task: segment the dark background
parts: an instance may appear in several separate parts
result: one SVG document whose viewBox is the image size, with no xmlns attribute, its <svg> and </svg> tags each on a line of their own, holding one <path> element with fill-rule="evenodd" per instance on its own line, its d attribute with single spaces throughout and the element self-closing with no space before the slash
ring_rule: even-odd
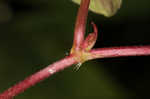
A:
<svg viewBox="0 0 150 99">
<path fill-rule="evenodd" d="M 28 76 L 32 74 L 45 67 L 53 62 L 58 60 L 64 57 L 69 51 L 72 45 L 74 27 L 77 11 L 79 6 L 71 2 L 71 0 L 1 0 L 0 3 L 0 92 L 4 91 L 4 90 Z M 94 60 L 84 63 L 80 69 L 76 71 L 71 67 L 63 71 L 58 73 L 29 89 L 22 94 L 18 95 L 15 99 L 84 99 L 82 98 L 89 99 L 93 98 L 102 99 L 149 99 L 150 80 L 149 78 L 150 74 L 149 70 L 150 62 L 150 56 L 141 56 L 139 57 L 126 57 L 118 58 L 100 59 Z M 121 8 L 115 16 L 109 18 L 89 12 L 87 31 L 92 31 L 91 27 L 89 23 L 93 20 L 97 25 L 99 30 L 99 34 L 97 42 L 95 48 L 117 46 L 140 45 L 146 45 L 150 44 L 150 0 L 123 0 L 123 4 Z"/>
</svg>

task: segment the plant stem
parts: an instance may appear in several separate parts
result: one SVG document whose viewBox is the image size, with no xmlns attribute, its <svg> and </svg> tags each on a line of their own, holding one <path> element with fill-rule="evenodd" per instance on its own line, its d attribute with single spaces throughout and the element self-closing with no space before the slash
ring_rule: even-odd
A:
<svg viewBox="0 0 150 99">
<path fill-rule="evenodd" d="M 65 58 L 52 64 L 45 68 L 34 74 L 29 77 L 28 77 L 24 80 L 13 86 L 7 90 L 0 94 L 0 99 L 12 99 L 12 98 L 20 93 L 24 92 L 27 89 L 39 82 L 43 80 L 57 72 L 64 69 L 65 68 L 73 64 L 78 63 L 74 60 L 73 56 L 69 56 Z"/>
<path fill-rule="evenodd" d="M 7 90 L 0 94 L 0 99 L 12 99 L 12 98 L 20 93 L 24 92 L 27 89 L 39 82 L 43 80 L 57 72 L 58 72 L 63 69 L 68 67 L 73 64 L 76 64 L 77 62 L 74 58 L 74 56 L 69 56 L 65 58 L 52 64 L 40 71 L 34 74 L 17 84 L 13 86 Z M 88 59 L 105 58 L 117 57 L 126 56 L 135 56 L 150 55 L 150 46 L 129 46 L 125 47 L 118 47 L 104 48 L 94 49 L 89 52 L 92 54 L 92 55 L 93 56 Z"/>
<path fill-rule="evenodd" d="M 102 58 L 108 58 L 115 57 L 130 56 L 141 56 L 145 55 L 143 56 L 148 55 L 150 55 L 150 45 L 146 45 L 148 46 L 132 46 L 118 47 L 103 48 L 92 49 L 90 52 L 92 55 L 93 56 L 89 59 Z"/>
<path fill-rule="evenodd" d="M 81 0 L 80 8 L 79 8 L 76 21 L 74 34 L 73 49 L 77 51 L 80 50 L 81 45 L 84 39 L 84 35 L 86 26 L 86 22 L 88 14 L 88 11 L 90 0 Z"/>
<path fill-rule="evenodd" d="M 93 47 L 96 40 L 92 38 L 97 38 L 97 30 L 95 24 L 94 27 L 94 31 L 96 36 L 88 37 L 86 42 L 84 43 L 84 36 L 86 24 L 86 22 L 90 0 L 81 0 L 81 3 L 77 17 L 75 28 L 74 36 L 74 40 L 72 49 L 75 50 L 75 53 L 73 53 L 69 56 L 68 56 L 61 60 L 54 63 L 34 74 L 24 80 L 19 83 L 18 83 L 7 90 L 0 94 L 0 99 L 12 99 L 12 98 L 20 93 L 24 92 L 27 89 L 39 82 L 45 79 L 59 71 L 70 66 L 70 65 L 78 63 L 79 61 L 75 60 L 77 59 L 84 58 L 88 60 L 92 59 L 101 58 L 117 57 L 126 56 L 137 56 L 146 55 L 150 55 L 150 46 L 136 46 L 118 47 L 106 48 L 92 49 L 91 51 L 91 46 Z M 80 49 L 82 46 L 82 44 L 86 44 L 84 48 L 90 47 L 84 53 L 80 53 Z M 95 42 L 93 43 L 92 41 L 92 44 L 89 42 L 91 38 Z M 82 54 L 80 55 L 76 55 L 76 53 L 78 54 Z"/>
</svg>

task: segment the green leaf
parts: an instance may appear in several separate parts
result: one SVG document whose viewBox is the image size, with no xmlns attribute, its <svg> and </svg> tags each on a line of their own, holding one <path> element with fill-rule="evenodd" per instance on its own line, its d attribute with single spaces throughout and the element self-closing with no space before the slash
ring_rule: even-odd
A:
<svg viewBox="0 0 150 99">
<path fill-rule="evenodd" d="M 122 2 L 122 0 L 91 0 L 89 8 L 90 10 L 98 14 L 101 14 L 107 17 L 110 17 L 114 15 L 120 7 Z M 71 0 L 74 2 L 78 4 L 80 4 L 80 1 L 82 0 Z"/>
</svg>

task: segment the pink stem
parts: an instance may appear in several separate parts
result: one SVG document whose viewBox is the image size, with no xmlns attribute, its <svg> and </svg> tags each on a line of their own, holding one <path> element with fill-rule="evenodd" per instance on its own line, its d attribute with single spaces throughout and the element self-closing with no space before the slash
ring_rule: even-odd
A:
<svg viewBox="0 0 150 99">
<path fill-rule="evenodd" d="M 0 94 L 0 99 L 12 99 L 12 98 L 20 93 L 24 92 L 27 89 L 39 82 L 43 80 L 57 72 L 66 68 L 73 64 L 76 64 L 77 62 L 74 58 L 73 56 L 69 56 L 65 58 L 52 64 L 40 71 L 34 74 L 17 84 L 13 86 L 7 90 Z M 92 54 L 92 55 L 93 56 L 88 59 L 105 58 L 117 57 L 126 56 L 135 56 L 150 55 L 150 46 L 129 46 L 125 47 L 120 47 L 104 48 L 94 49 L 89 52 Z"/>
<path fill-rule="evenodd" d="M 74 39 L 73 46 L 76 51 L 80 50 L 81 45 L 84 39 L 84 35 L 86 26 L 86 22 L 88 14 L 88 11 L 90 0 L 81 0 L 80 8 L 79 8 L 76 21 L 74 35 Z"/>
<path fill-rule="evenodd" d="M 12 98 L 20 93 L 24 92 L 27 89 L 39 82 L 47 78 L 57 72 L 64 69 L 65 68 L 69 67 L 70 65 L 75 64 L 78 62 L 75 60 L 77 57 L 71 55 L 61 60 L 54 63 L 34 74 L 17 84 L 13 86 L 7 90 L 0 94 L 0 99 L 12 99 Z M 88 52 L 93 56 L 89 56 L 89 59 L 104 58 L 116 57 L 127 56 L 137 56 L 146 55 L 150 55 L 150 46 L 129 46 L 125 47 L 120 47 L 104 48 L 94 49 Z M 86 22 L 90 0 L 81 0 L 81 6 L 80 6 L 76 22 L 74 36 L 74 41 L 73 46 L 75 49 L 75 51 L 79 51 L 81 47 L 84 40 L 84 36 L 85 30 Z M 95 27 L 95 31 L 97 34 L 96 25 Z"/>
<path fill-rule="evenodd" d="M 29 77 L 28 77 L 24 80 L 17 84 L 13 86 L 7 90 L 0 94 L 0 99 L 12 99 L 12 98 L 20 93 L 24 92 L 25 90 L 39 82 L 43 80 L 57 72 L 64 69 L 64 68 L 68 67 L 73 64 L 78 63 L 74 60 L 73 56 L 69 56 L 65 58 L 52 64 L 53 65 L 50 65 L 47 67 L 34 74 Z"/>
<path fill-rule="evenodd" d="M 93 55 L 92 56 L 91 59 L 100 58 L 109 58 L 114 57 L 129 56 L 139 56 L 146 55 L 150 55 L 150 45 L 147 46 L 133 46 L 119 47 L 104 48 L 102 48 L 94 49 L 89 52 Z"/>
</svg>

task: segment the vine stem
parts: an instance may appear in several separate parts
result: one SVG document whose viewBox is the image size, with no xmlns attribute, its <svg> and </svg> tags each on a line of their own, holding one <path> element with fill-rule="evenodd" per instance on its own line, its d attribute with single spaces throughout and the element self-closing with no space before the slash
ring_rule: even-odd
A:
<svg viewBox="0 0 150 99">
<path fill-rule="evenodd" d="M 27 89 L 41 81 L 58 72 L 72 65 L 72 64 L 76 64 L 80 62 L 79 60 L 85 60 L 85 61 L 98 58 L 108 58 L 112 57 L 131 56 L 137 56 L 146 55 L 150 55 L 150 46 L 136 46 L 118 47 L 102 48 L 94 49 L 90 48 L 93 47 L 95 43 L 97 36 L 97 30 L 96 25 L 93 24 L 94 28 L 94 34 L 92 34 L 86 38 L 84 42 L 84 34 L 86 25 L 86 21 L 88 13 L 88 9 L 90 1 L 91 0 L 81 0 L 81 4 L 78 13 L 75 28 L 74 36 L 74 40 L 72 50 L 71 48 L 72 53 L 68 56 L 50 65 L 36 73 L 28 77 L 24 80 L 11 87 L 2 93 L 0 95 L 0 99 L 11 99 L 15 96 L 23 92 Z M 84 43 L 85 47 L 82 47 Z M 88 50 L 85 50 L 85 48 L 88 48 Z"/>
<path fill-rule="evenodd" d="M 74 60 L 73 56 L 69 56 L 65 58 L 52 64 L 45 68 L 34 74 L 29 77 L 28 77 L 24 80 L 13 86 L 7 90 L 5 91 L 1 94 L 0 95 L 0 99 L 12 99 L 12 98 L 20 93 L 24 92 L 27 89 L 39 82 L 47 78 L 55 73 L 60 71 L 61 70 L 62 70 L 67 67 L 73 64 L 74 64 L 78 63 Z"/>
<path fill-rule="evenodd" d="M 75 59 L 74 56 L 67 56 L 67 57 L 50 65 L 47 67 L 32 75 L 19 83 L 18 83 L 7 90 L 0 94 L 0 99 L 12 99 L 12 98 L 20 93 L 24 92 L 27 89 L 39 82 L 45 79 L 59 71 L 64 69 L 65 68 L 69 67 L 70 65 L 78 63 Z M 89 57 L 89 59 L 104 58 L 118 57 L 125 56 L 135 56 L 150 55 L 150 46 L 129 46 L 125 47 L 120 47 L 104 48 L 94 49 L 89 52 L 92 54 L 92 57 Z"/>
</svg>

